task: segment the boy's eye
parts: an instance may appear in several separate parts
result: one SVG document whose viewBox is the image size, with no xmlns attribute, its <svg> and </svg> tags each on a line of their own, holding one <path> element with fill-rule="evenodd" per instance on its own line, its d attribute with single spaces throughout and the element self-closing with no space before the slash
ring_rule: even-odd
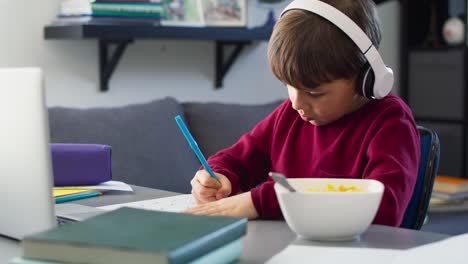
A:
<svg viewBox="0 0 468 264">
<path fill-rule="evenodd" d="M 309 92 L 309 94 L 308 92 L 309 96 L 316 98 L 320 97 L 324 95 L 324 93 L 313 93 Z"/>
</svg>

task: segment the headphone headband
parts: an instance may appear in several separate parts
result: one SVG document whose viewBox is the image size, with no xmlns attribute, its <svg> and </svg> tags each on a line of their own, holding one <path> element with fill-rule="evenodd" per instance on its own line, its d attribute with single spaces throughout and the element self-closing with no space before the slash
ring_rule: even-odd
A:
<svg viewBox="0 0 468 264">
<path fill-rule="evenodd" d="M 378 99 L 382 98 L 389 93 L 393 85 L 393 71 L 384 64 L 383 60 L 372 42 L 365 33 L 353 20 L 336 8 L 324 2 L 317 0 L 293 0 L 282 12 L 280 16 L 281 17 L 287 12 L 294 9 L 306 10 L 322 17 L 336 26 L 346 34 L 358 47 L 366 58 L 371 67 L 374 72 L 375 78 L 374 86 L 372 95 L 368 95 L 363 91 L 363 95 Z"/>
<path fill-rule="evenodd" d="M 315 0 L 295 0 L 288 5 L 282 12 L 280 16 L 281 17 L 287 12 L 293 9 L 300 9 L 308 11 L 318 15 L 329 21 L 335 25 L 351 38 L 354 43 L 358 46 L 362 53 L 366 53 L 367 50 L 373 45 L 371 41 L 355 22 L 339 10 L 332 6 L 328 4 L 321 1 Z"/>
</svg>

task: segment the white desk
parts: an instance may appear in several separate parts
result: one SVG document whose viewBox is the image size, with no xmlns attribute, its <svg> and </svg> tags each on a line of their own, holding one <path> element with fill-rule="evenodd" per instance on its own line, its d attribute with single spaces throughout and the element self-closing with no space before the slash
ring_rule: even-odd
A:
<svg viewBox="0 0 468 264">
<path fill-rule="evenodd" d="M 284 221 L 249 221 L 247 234 L 243 239 L 243 252 L 240 263 L 263 263 L 272 256 L 284 248 L 293 241 L 297 244 L 316 244 L 323 245 L 363 247 L 380 248 L 405 249 L 437 241 L 449 237 L 445 235 L 377 225 L 373 225 L 357 240 L 345 242 L 323 243 L 300 240 L 297 240 L 295 235 L 288 227 Z M 133 194 L 117 193 L 107 193 L 103 196 L 76 201 L 77 203 L 94 206 L 98 206 L 164 197 L 174 195 L 176 193 L 141 187 L 133 186 L 135 191 Z M 19 242 L 6 238 L 0 236 L 0 263 L 6 263 L 11 259 L 21 254 Z"/>
</svg>

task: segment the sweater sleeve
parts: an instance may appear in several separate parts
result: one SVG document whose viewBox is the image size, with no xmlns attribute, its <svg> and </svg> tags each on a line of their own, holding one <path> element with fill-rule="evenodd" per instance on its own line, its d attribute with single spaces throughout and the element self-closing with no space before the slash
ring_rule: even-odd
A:
<svg viewBox="0 0 468 264">
<path fill-rule="evenodd" d="M 208 159 L 209 164 L 215 172 L 225 175 L 230 181 L 232 185 L 232 190 L 231 195 L 235 195 L 239 193 L 244 192 L 256 187 L 267 180 L 269 171 L 271 167 L 271 160 L 270 156 L 273 133 L 277 117 L 285 106 L 284 102 L 268 116 L 260 122 L 249 132 L 245 134 L 232 146 L 220 151 Z"/>
<path fill-rule="evenodd" d="M 373 127 L 376 131 L 369 145 L 367 152 L 369 160 L 364 172 L 363 178 L 378 180 L 383 183 L 385 188 L 381 203 L 378 211 L 374 219 L 373 223 L 393 226 L 399 226 L 402 220 L 404 213 L 411 198 L 416 181 L 420 156 L 420 144 L 419 133 L 415 123 L 409 111 L 403 111 L 400 109 L 387 109 L 380 118 L 381 122 L 376 123 Z"/>
</svg>

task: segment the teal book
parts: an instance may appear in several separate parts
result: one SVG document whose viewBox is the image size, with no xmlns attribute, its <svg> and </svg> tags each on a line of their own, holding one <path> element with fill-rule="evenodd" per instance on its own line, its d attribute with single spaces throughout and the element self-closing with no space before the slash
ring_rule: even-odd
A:
<svg viewBox="0 0 468 264">
<path fill-rule="evenodd" d="M 55 202 L 56 204 L 61 203 L 82 199 L 98 196 L 102 194 L 102 192 L 94 190 L 92 191 L 91 191 L 79 193 L 61 196 L 55 198 Z"/>
<path fill-rule="evenodd" d="M 160 13 L 163 11 L 162 6 L 158 3 L 144 4 L 146 3 L 129 3 L 131 4 L 125 3 L 93 3 L 91 4 L 93 13 L 93 15 L 95 11 L 102 11 L 125 12 L 129 12 L 134 13 L 132 12 L 141 13 Z"/>
<path fill-rule="evenodd" d="M 154 13 L 148 12 L 127 12 L 109 11 L 93 11 L 93 16 L 108 16 L 127 17 L 132 17 L 151 18 L 160 18 L 163 14 L 159 12 L 152 12 Z"/>
<path fill-rule="evenodd" d="M 242 247 L 241 238 L 220 247 L 206 254 L 201 256 L 194 260 L 189 262 L 189 264 L 211 264 L 215 263 L 220 264 L 227 264 L 232 263 L 240 258 L 242 251 Z M 29 259 L 17 257 L 9 261 L 9 264 L 66 264 L 63 262 L 55 262 L 40 260 L 33 259 Z"/>
<path fill-rule="evenodd" d="M 114 263 L 112 264 L 167 263 L 174 264 L 195 262 L 210 253 L 241 238 L 247 231 L 247 219 L 218 216 L 200 216 L 182 213 L 155 211 L 124 207 L 80 222 L 71 223 L 24 238 L 22 242 L 24 259 L 33 259 L 54 262 L 101 264 Z"/>
</svg>

